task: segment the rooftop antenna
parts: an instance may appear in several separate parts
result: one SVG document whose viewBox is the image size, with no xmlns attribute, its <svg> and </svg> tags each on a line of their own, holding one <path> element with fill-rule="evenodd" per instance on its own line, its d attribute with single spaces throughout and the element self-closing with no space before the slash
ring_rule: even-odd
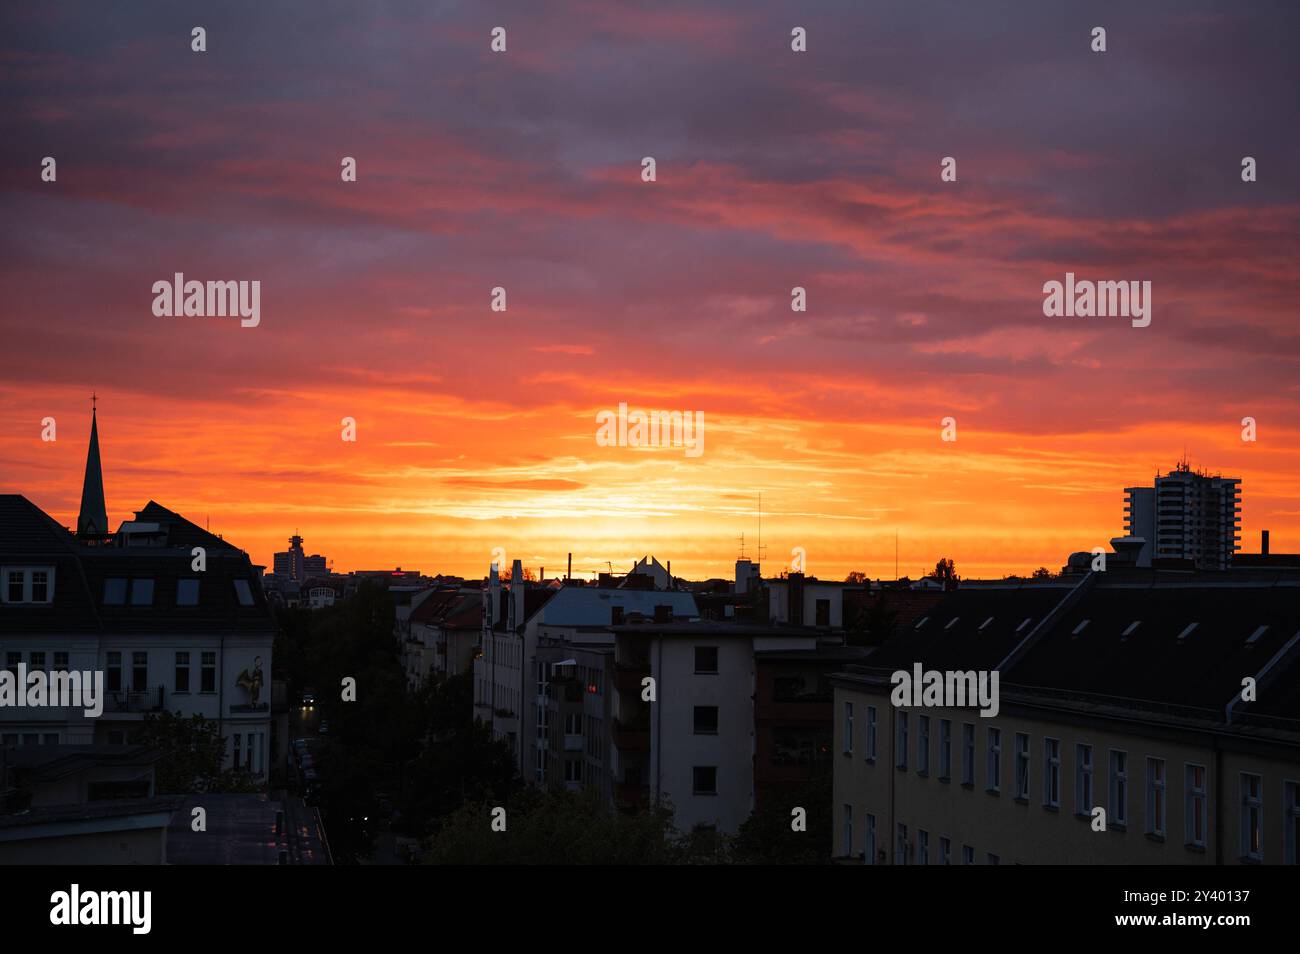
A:
<svg viewBox="0 0 1300 954">
<path fill-rule="evenodd" d="M 896 528 L 895 540 L 896 544 L 895 551 L 896 549 L 895 560 L 895 581 L 897 581 L 899 577 L 898 575 L 899 571 L 899 536 L 898 531 Z"/>
<path fill-rule="evenodd" d="M 739 537 L 740 548 L 740 552 L 739 559 L 744 560 L 745 558 L 745 554 L 744 533 L 742 532 Z"/>
<path fill-rule="evenodd" d="M 758 537 L 757 556 L 760 563 L 765 559 L 765 548 L 762 542 L 761 532 L 762 514 L 762 495 L 760 491 L 758 495 Z"/>
</svg>

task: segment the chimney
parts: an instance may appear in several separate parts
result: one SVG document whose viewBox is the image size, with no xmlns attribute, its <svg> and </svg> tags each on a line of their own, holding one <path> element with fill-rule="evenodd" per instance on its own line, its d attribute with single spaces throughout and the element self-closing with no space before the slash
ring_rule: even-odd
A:
<svg viewBox="0 0 1300 954">
<path fill-rule="evenodd" d="M 675 589 L 673 582 L 671 567 L 671 560 L 667 560 L 666 570 L 668 577 L 668 582 L 667 589 L 671 590 Z"/>
<path fill-rule="evenodd" d="M 1269 554 L 1269 548 L 1270 538 L 1269 530 L 1266 529 L 1261 531 L 1261 554 L 1265 556 Z"/>
<path fill-rule="evenodd" d="M 569 551 L 567 561 L 567 567 L 565 579 L 566 582 L 571 579 L 572 573 L 572 555 Z"/>
<path fill-rule="evenodd" d="M 668 623 L 672 622 L 673 616 L 673 608 L 671 604 L 659 604 L 654 607 L 654 623 Z"/>
<path fill-rule="evenodd" d="M 524 579 L 524 574 L 521 560 L 515 559 L 512 565 L 512 575 L 510 591 L 511 599 L 511 607 L 509 625 L 512 630 L 520 626 L 524 621 L 524 603 L 526 586 Z"/>
<path fill-rule="evenodd" d="M 500 594 L 501 590 L 497 564 L 493 563 L 490 568 L 488 595 L 488 604 L 487 623 L 490 629 L 495 622 L 500 605 Z"/>
<path fill-rule="evenodd" d="M 543 565 L 539 572 L 539 583 L 545 584 L 545 569 Z"/>
</svg>

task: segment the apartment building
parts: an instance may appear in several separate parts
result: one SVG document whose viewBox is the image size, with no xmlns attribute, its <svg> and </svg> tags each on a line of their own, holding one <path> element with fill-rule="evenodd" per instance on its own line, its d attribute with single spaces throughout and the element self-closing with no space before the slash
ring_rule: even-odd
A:
<svg viewBox="0 0 1300 954">
<path fill-rule="evenodd" d="M 832 854 L 838 859 L 881 864 L 1296 864 L 1300 840 L 1300 572 L 1260 570 L 1196 573 L 1129 568 L 1047 583 L 964 585 L 871 656 L 867 664 L 835 675 L 834 809 L 836 824 Z M 999 673 L 1000 685 L 996 715 L 936 695 L 934 706 L 893 705 L 891 676 L 920 664 L 925 671 Z M 1255 692 L 1243 694 L 1243 681 L 1250 679 Z"/>
<path fill-rule="evenodd" d="M 784 654 L 817 655 L 820 636 L 814 630 L 709 620 L 649 621 L 613 626 L 615 674 L 611 766 L 618 803 L 627 807 L 649 803 L 671 804 L 680 830 L 702 826 L 733 834 L 757 807 L 758 781 L 796 782 L 798 777 L 755 776 L 760 735 L 765 737 L 764 756 L 777 752 L 776 737 L 810 732 L 807 743 L 815 751 L 820 706 L 826 697 L 816 666 L 790 661 Z M 759 706 L 762 722 L 756 722 L 756 696 L 760 668 L 771 670 L 764 683 L 776 687 L 777 673 L 793 665 L 805 671 L 790 671 L 781 705 L 800 707 L 797 713 L 782 710 L 764 696 Z M 792 742 L 794 767 L 806 778 L 816 767 L 813 751 L 803 765 L 798 764 L 803 739 Z M 829 741 L 829 726 L 823 726 L 824 737 Z"/>
<path fill-rule="evenodd" d="M 1125 525 L 1128 536 L 1142 538 L 1146 544 L 1138 558 L 1141 565 L 1150 566 L 1152 560 L 1187 560 L 1199 569 L 1225 569 L 1231 565 L 1240 539 L 1240 480 L 1193 471 L 1185 460 L 1168 474 L 1156 476 L 1153 487 L 1125 487 Z"/>
<path fill-rule="evenodd" d="M 168 711 L 215 720 L 227 742 L 226 763 L 264 777 L 271 763 L 273 723 L 270 702 L 274 624 L 260 584 L 260 570 L 243 551 L 153 501 L 109 534 L 100 471 L 97 425 L 93 423 L 77 536 L 21 495 L 0 495 L 0 660 L 9 671 L 86 671 L 103 673 L 106 698 L 102 715 L 88 718 L 80 708 L 0 707 L 0 741 L 6 746 L 51 745 L 124 745 L 146 714 Z"/>
<path fill-rule="evenodd" d="M 515 750 L 520 776 L 534 782 L 546 782 L 551 756 L 548 708 L 552 702 L 543 691 L 550 681 L 550 666 L 571 655 L 564 650 L 613 646 L 611 627 L 633 618 L 690 619 L 699 616 L 693 595 L 687 592 L 632 588 L 550 584 L 543 586 L 523 580 L 522 562 L 515 560 L 509 585 L 503 585 L 492 566 L 488 586 L 483 593 L 484 611 L 479 651 L 473 661 L 476 718 L 491 725 L 495 737 L 505 741 Z M 561 647 L 558 661 L 550 650 Z M 539 657 L 541 646 L 549 650 Z"/>
</svg>

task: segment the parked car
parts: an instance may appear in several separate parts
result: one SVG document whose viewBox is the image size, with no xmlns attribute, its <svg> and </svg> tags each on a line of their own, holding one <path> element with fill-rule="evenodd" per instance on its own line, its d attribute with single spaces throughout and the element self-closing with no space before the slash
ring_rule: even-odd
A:
<svg viewBox="0 0 1300 954">
<path fill-rule="evenodd" d="M 314 689 L 309 688 L 305 688 L 302 693 L 301 698 L 301 704 L 303 708 L 312 709 L 316 703 Z"/>
<path fill-rule="evenodd" d="M 327 735 L 329 731 L 329 724 L 328 720 L 321 719 L 317 732 L 321 735 Z"/>
</svg>

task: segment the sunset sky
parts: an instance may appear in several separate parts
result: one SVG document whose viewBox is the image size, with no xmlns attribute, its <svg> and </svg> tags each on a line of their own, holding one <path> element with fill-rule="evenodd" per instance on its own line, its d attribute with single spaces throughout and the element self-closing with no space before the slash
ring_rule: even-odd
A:
<svg viewBox="0 0 1300 954">
<path fill-rule="evenodd" d="M 6 4 L 0 10 L 0 492 L 24 494 L 64 524 L 75 524 L 95 390 L 111 524 L 155 498 L 268 562 L 296 529 L 339 570 L 403 567 L 481 577 L 496 546 L 535 570 L 624 568 L 647 552 L 689 577 L 730 576 L 742 533 L 752 556 L 762 492 L 766 575 L 776 575 L 803 546 L 811 574 L 893 576 L 897 532 L 901 573 L 917 576 L 948 555 L 966 578 L 1032 571 L 1123 532 L 1123 492 L 1179 460 L 1242 479 L 1244 550 L 1271 528 L 1274 550 L 1300 552 L 1300 63 L 1296 4 L 772 2 L 313 2 L 310 15 L 264 0 L 192 5 L 170 2 Z M 705 453 L 597 446 L 595 415 L 618 406 L 705 412 Z M 1082 279 L 1152 281 L 1153 320 L 1044 317 L 1042 285 L 1070 271 Z M 178 272 L 197 280 L 260 280 L 262 320 L 154 317 L 152 284 Z M 941 157 L 957 158 L 958 182 L 940 182 Z M 792 27 L 807 28 L 808 53 L 790 52 Z M 341 157 L 357 158 L 358 182 L 340 181 Z M 492 27 L 507 28 L 507 53 L 489 51 Z M 190 51 L 191 27 L 207 28 L 207 53 Z M 1241 182 L 1241 157 L 1257 158 L 1258 182 Z M 790 311 L 794 285 L 808 288 L 808 312 Z M 641 182 L 641 157 L 656 157 L 658 182 Z M 1090 51 L 1090 30 L 1107 28 L 1108 52 Z M 508 311 L 489 310 L 492 287 L 507 288 Z M 57 158 L 57 182 L 41 182 L 42 157 Z M 357 443 L 339 439 L 344 416 L 357 419 Z M 1242 417 L 1258 421 L 1258 442 L 1241 441 Z M 945 416 L 957 418 L 957 442 L 939 439 Z M 57 442 L 41 441 L 43 417 L 57 419 Z"/>
</svg>

